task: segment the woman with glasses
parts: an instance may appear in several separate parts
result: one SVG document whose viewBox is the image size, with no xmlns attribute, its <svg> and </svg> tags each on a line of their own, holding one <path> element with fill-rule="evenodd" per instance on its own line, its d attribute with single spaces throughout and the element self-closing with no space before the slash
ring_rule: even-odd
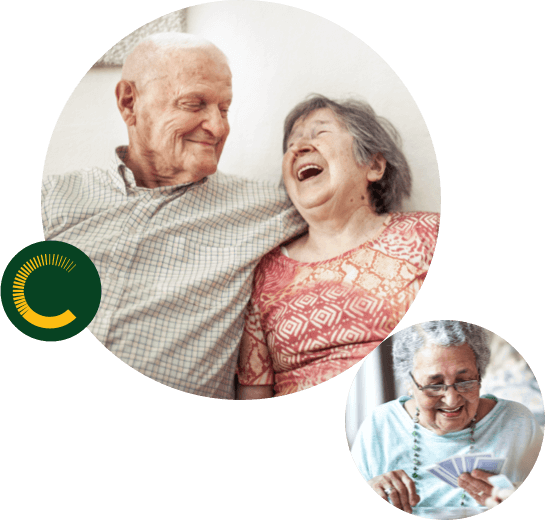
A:
<svg viewBox="0 0 545 520">
<path fill-rule="evenodd" d="M 480 384 L 490 358 L 487 335 L 484 329 L 464 322 L 434 321 L 413 326 L 393 335 L 393 354 L 396 376 L 407 384 L 408 395 L 378 407 L 362 425 L 353 444 L 352 453 L 360 471 L 376 493 L 404 511 L 411 512 L 413 507 L 481 507 L 492 494 L 493 487 L 488 480 L 492 473 L 470 468 L 480 455 L 489 460 L 487 468 L 497 467 L 515 485 L 526 479 L 536 459 L 543 439 L 543 433 L 533 414 L 521 404 L 487 395 L 480 396 Z M 434 474 L 427 470 L 434 467 Z"/>
</svg>

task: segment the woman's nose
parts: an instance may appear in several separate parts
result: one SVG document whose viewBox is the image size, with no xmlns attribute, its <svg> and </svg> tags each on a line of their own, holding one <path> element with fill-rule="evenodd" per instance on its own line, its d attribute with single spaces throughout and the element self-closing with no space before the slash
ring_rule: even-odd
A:
<svg viewBox="0 0 545 520">
<path fill-rule="evenodd" d="M 457 390 L 453 387 L 452 386 L 447 389 L 447 390 L 442 399 L 445 404 L 452 405 L 456 405 L 459 401 L 459 394 Z"/>
<path fill-rule="evenodd" d="M 314 148 L 313 147 L 307 139 L 301 139 L 295 143 L 294 144 L 294 152 L 298 155 L 300 155 L 311 152 Z"/>
</svg>

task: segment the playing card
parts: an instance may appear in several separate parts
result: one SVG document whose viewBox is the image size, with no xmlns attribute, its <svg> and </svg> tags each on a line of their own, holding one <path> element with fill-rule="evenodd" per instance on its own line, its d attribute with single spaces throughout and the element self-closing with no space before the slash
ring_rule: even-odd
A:
<svg viewBox="0 0 545 520">
<path fill-rule="evenodd" d="M 475 453 L 477 454 L 465 455 L 464 460 L 465 460 L 466 472 L 470 473 L 474 468 L 475 467 L 475 463 L 478 458 L 483 458 L 487 457 L 491 459 L 492 455 L 488 453 Z"/>
<path fill-rule="evenodd" d="M 446 459 L 436 464 L 439 466 L 447 472 L 456 479 L 462 473 L 457 471 L 457 468 L 454 462 L 450 459 Z"/>
<path fill-rule="evenodd" d="M 425 469 L 432 474 L 440 479 L 447 484 L 455 488 L 458 487 L 457 483 L 457 479 L 447 472 L 438 466 L 433 466 Z"/>
<path fill-rule="evenodd" d="M 457 476 L 458 476 L 462 473 L 466 472 L 465 460 L 464 457 L 460 456 L 461 457 L 451 457 L 450 461 L 451 460 L 452 460 L 457 471 Z"/>
<path fill-rule="evenodd" d="M 504 458 L 476 458 L 474 469 L 479 469 L 491 473 L 495 474 L 499 474 L 504 463 L 506 459 Z"/>
<path fill-rule="evenodd" d="M 427 471 L 439 478 L 444 482 L 453 487 L 458 487 L 457 480 L 458 476 L 465 472 L 469 473 L 474 469 L 480 469 L 497 475 L 500 471 L 505 459 L 495 458 L 489 453 L 475 453 L 475 454 L 451 457 L 439 462 L 435 465 L 426 468 Z"/>
<path fill-rule="evenodd" d="M 450 486 L 454 487 L 458 487 L 458 477 L 463 473 L 470 473 L 475 469 L 480 469 L 496 475 L 500 473 L 505 459 L 498 457 L 493 457 L 491 453 L 473 453 L 470 455 L 462 455 L 448 458 L 426 468 L 425 469 Z M 505 477 L 507 481 L 501 480 L 500 484 L 507 486 L 512 483 Z"/>
</svg>

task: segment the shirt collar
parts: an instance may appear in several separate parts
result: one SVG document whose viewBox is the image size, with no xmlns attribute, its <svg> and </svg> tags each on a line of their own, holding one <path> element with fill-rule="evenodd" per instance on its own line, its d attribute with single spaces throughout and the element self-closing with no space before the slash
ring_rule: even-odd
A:
<svg viewBox="0 0 545 520">
<path fill-rule="evenodd" d="M 205 183 L 208 181 L 208 176 L 196 182 L 155 188 L 146 188 L 137 186 L 134 175 L 130 168 L 124 163 L 128 150 L 128 146 L 118 146 L 115 151 L 115 156 L 108 170 L 111 179 L 115 187 L 122 191 L 126 195 L 146 191 L 151 191 L 160 193 L 163 195 L 168 195 L 180 191 L 187 191 L 187 190 Z"/>
</svg>

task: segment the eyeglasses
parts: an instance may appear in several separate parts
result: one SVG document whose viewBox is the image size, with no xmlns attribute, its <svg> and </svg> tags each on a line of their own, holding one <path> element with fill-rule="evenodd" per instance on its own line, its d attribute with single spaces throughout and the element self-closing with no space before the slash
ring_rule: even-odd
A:
<svg viewBox="0 0 545 520">
<path fill-rule="evenodd" d="M 426 396 L 433 397 L 441 396 L 445 394 L 448 390 L 448 388 L 453 387 L 457 392 L 462 393 L 468 393 L 473 391 L 479 388 L 481 384 L 481 380 L 474 380 L 459 382 L 449 385 L 442 384 L 436 385 L 429 385 L 423 387 L 416 382 L 411 372 L 410 374 L 411 378 L 419 390 L 423 392 Z"/>
</svg>

